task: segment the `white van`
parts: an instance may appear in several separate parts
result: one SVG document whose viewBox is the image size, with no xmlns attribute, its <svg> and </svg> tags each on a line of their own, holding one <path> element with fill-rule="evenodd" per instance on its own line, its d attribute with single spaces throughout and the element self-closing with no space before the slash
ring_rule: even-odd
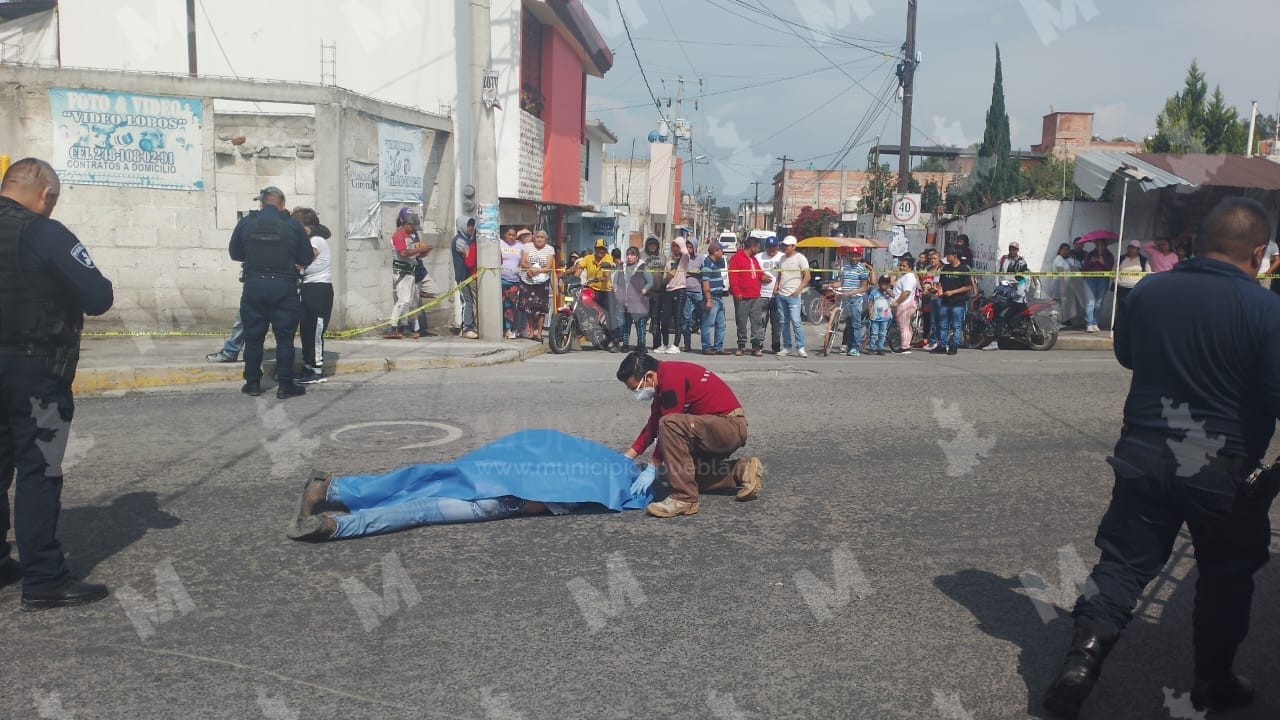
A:
<svg viewBox="0 0 1280 720">
<path fill-rule="evenodd" d="M 734 233 L 726 230 L 721 232 L 718 238 L 718 242 L 726 254 L 736 252 L 738 248 L 738 236 Z"/>
</svg>

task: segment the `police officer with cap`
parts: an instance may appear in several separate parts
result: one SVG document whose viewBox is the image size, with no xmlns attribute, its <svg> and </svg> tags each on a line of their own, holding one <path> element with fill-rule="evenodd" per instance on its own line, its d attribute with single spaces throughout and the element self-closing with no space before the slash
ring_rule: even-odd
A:
<svg viewBox="0 0 1280 720">
<path fill-rule="evenodd" d="M 1257 201 L 1228 197 L 1208 214 L 1196 242 L 1196 257 L 1176 265 L 1172 271 L 1147 276 L 1123 299 L 1127 320 L 1117 331 L 1113 350 L 1120 364 L 1133 371 L 1120 438 L 1109 461 L 1115 474 L 1114 491 L 1095 538 L 1102 555 L 1089 578 L 1093 589 L 1075 603 L 1073 636 L 1064 665 L 1047 692 L 1043 705 L 1057 717 L 1075 718 L 1099 677 L 1103 662 L 1116 643 L 1145 587 L 1162 571 L 1184 522 L 1194 542 L 1198 574 L 1192 620 L 1195 678 L 1189 699 L 1197 710 L 1220 711 L 1252 703 L 1254 692 L 1249 682 L 1233 671 L 1237 648 L 1247 636 L 1255 572 L 1267 562 L 1272 538 L 1268 513 L 1276 492 L 1276 472 L 1258 466 L 1271 442 L 1280 410 L 1280 298 L 1255 282 L 1270 234 L 1268 214 Z"/>
<path fill-rule="evenodd" d="M 299 292 L 300 270 L 313 262 L 314 255 L 304 228 L 285 211 L 285 195 L 278 187 L 263 188 L 257 200 L 261 203 L 261 209 L 243 218 L 234 229 L 229 246 L 230 259 L 244 264 L 245 271 L 240 310 L 245 332 L 243 393 L 253 396 L 261 395 L 263 348 L 268 325 L 273 329 L 277 345 L 276 354 L 277 399 L 285 399 L 305 394 L 305 388 L 293 381 L 294 339 L 301 317 L 301 302 Z"/>
<path fill-rule="evenodd" d="M 91 603 L 107 596 L 106 586 L 86 583 L 70 576 L 56 533 L 63 479 L 62 464 L 73 414 L 72 383 L 76 370 L 84 314 L 102 315 L 113 305 L 112 285 L 97 269 L 85 248 L 65 226 L 50 219 L 60 192 L 60 180 L 48 162 L 27 157 L 11 165 L 0 183 L 0 404 L 4 405 L 0 414 L 0 587 L 22 580 L 21 609 L 38 610 Z M 11 559 L 7 534 L 10 529 L 8 491 L 16 472 L 14 533 L 21 565 Z"/>
</svg>

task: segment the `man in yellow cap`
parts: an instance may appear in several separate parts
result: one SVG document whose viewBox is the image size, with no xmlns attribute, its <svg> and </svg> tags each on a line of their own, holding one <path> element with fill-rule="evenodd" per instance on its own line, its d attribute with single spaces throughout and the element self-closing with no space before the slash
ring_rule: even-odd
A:
<svg viewBox="0 0 1280 720">
<path fill-rule="evenodd" d="M 582 257 L 568 269 L 567 276 L 585 271 L 587 286 L 594 291 L 596 302 L 605 310 L 607 321 L 607 329 L 612 339 L 609 346 L 611 352 L 618 352 L 618 343 L 616 338 L 620 337 L 621 318 L 619 313 L 615 313 L 615 304 L 613 300 L 613 274 L 616 268 L 605 240 L 601 238 L 595 241 L 592 254 Z"/>
</svg>

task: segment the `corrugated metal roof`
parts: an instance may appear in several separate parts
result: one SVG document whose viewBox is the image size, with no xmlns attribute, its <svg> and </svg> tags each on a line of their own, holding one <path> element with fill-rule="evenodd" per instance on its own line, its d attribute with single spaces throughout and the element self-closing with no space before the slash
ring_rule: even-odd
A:
<svg viewBox="0 0 1280 720">
<path fill-rule="evenodd" d="M 1172 185 L 1191 185 L 1195 184 L 1180 176 L 1130 154 L 1114 151 L 1092 151 L 1077 155 L 1075 159 L 1074 184 L 1093 198 L 1101 197 L 1107 184 L 1116 172 L 1124 168 L 1130 168 L 1133 175 L 1144 192 Z"/>
<path fill-rule="evenodd" d="M 1261 157 L 1246 158 L 1240 155 L 1178 154 L 1144 154 L 1133 154 L 1133 157 L 1181 177 L 1196 186 L 1230 187 L 1273 191 L 1280 190 L 1280 164 Z"/>
</svg>

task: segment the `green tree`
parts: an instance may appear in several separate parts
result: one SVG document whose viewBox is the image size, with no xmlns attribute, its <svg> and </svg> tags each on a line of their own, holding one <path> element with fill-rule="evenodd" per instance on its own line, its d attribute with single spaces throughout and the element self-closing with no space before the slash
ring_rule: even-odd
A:
<svg viewBox="0 0 1280 720">
<path fill-rule="evenodd" d="M 858 213 L 872 213 L 878 215 L 886 215 L 891 212 L 892 196 L 896 189 L 896 180 L 888 164 L 883 164 L 879 166 L 869 166 L 867 182 L 862 191 L 862 195 L 858 209 Z"/>
<path fill-rule="evenodd" d="M 938 209 L 943 207 L 943 202 L 941 189 L 936 181 L 931 181 L 925 184 L 922 190 L 921 208 L 922 212 L 933 213 L 938 211 Z"/>
<path fill-rule="evenodd" d="M 1020 161 L 1012 155 L 1010 127 L 1005 104 L 1001 53 L 997 44 L 996 49 L 996 64 L 991 103 L 986 118 L 986 127 L 971 181 L 970 200 L 977 205 L 999 202 L 1015 196 L 1022 185 Z"/>
<path fill-rule="evenodd" d="M 1208 95 L 1208 87 L 1204 73 L 1199 69 L 1197 61 L 1193 60 L 1187 74 L 1182 91 L 1167 99 L 1164 108 L 1158 116 L 1156 122 L 1156 133 L 1143 144 L 1146 152 L 1167 153 L 1197 153 L 1206 151 L 1204 131 L 1205 127 L 1206 99 Z"/>
<path fill-rule="evenodd" d="M 804 206 L 792 225 L 791 232 L 799 241 L 808 237 L 825 236 L 830 226 L 839 219 L 839 215 L 835 210 L 828 208 L 815 209 L 811 206 Z"/>
<path fill-rule="evenodd" d="M 1256 144 L 1262 140 L 1275 139 L 1277 126 L 1277 116 L 1263 115 L 1260 114 L 1257 119 L 1255 131 L 1255 153 L 1257 149 Z"/>
<path fill-rule="evenodd" d="M 1065 200 L 1072 199 L 1083 199 L 1083 195 L 1075 188 L 1073 181 L 1075 162 L 1055 155 L 1048 158 L 1044 164 L 1036 166 L 1024 173 L 1022 191 L 1028 197 L 1039 199 Z"/>
<path fill-rule="evenodd" d="M 1247 126 L 1241 122 L 1237 109 L 1228 105 L 1219 87 L 1215 86 L 1211 100 L 1205 108 L 1202 121 L 1203 137 L 1206 152 L 1215 154 L 1242 153 L 1247 140 Z"/>
<path fill-rule="evenodd" d="M 928 157 L 919 164 L 912 172 L 947 172 L 947 167 L 946 163 L 942 158 L 936 157 Z"/>
</svg>

